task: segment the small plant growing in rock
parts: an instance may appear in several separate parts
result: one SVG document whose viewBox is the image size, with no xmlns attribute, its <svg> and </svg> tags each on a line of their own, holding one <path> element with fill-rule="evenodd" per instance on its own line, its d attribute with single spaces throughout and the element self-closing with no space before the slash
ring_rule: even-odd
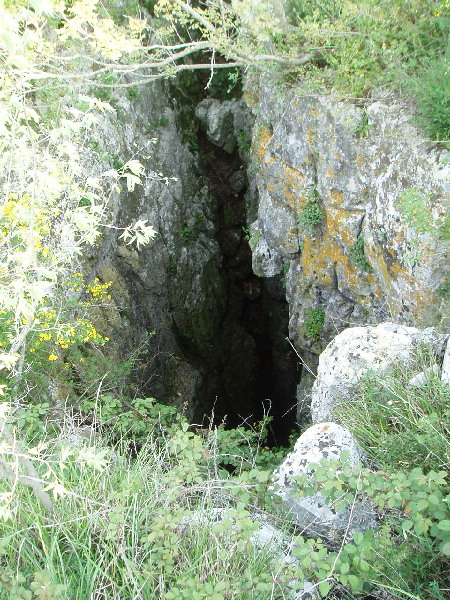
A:
<svg viewBox="0 0 450 600">
<path fill-rule="evenodd" d="M 409 245 L 408 249 L 404 252 L 402 257 L 399 262 L 406 267 L 413 268 L 418 264 L 421 257 L 421 252 L 418 240 L 412 240 Z"/>
<path fill-rule="evenodd" d="M 207 222 L 205 218 L 201 213 L 197 213 L 194 217 L 194 221 L 193 225 L 187 225 L 182 228 L 181 236 L 183 241 L 186 245 L 190 245 L 194 243 L 198 238 L 201 232 L 206 230 Z"/>
<path fill-rule="evenodd" d="M 357 138 L 367 138 L 370 134 L 372 127 L 369 123 L 369 119 L 368 114 L 364 109 L 359 120 L 354 129 L 354 133 Z"/>
<path fill-rule="evenodd" d="M 450 274 L 447 274 L 446 279 L 442 285 L 438 288 L 436 293 L 442 298 L 447 299 L 445 300 L 450 300 Z"/>
<path fill-rule="evenodd" d="M 313 231 L 315 226 L 323 220 L 324 216 L 319 204 L 320 197 L 317 190 L 317 187 L 314 185 L 307 189 L 307 198 L 298 218 L 298 223 L 307 233 L 311 234 Z"/>
<path fill-rule="evenodd" d="M 372 267 L 368 262 L 365 255 L 364 250 L 364 240 L 362 236 L 358 236 L 357 240 L 350 250 L 350 259 L 354 266 L 363 271 L 368 272 L 372 272 Z"/>
<path fill-rule="evenodd" d="M 185 128 L 182 132 L 182 136 L 183 142 L 188 144 L 193 150 L 198 150 L 199 148 L 199 144 L 196 131 L 192 128 Z"/>
<path fill-rule="evenodd" d="M 417 233 L 422 234 L 428 233 L 434 240 L 441 238 L 445 240 L 449 240 L 450 223 L 450 219 L 447 214 L 443 219 L 435 220 L 430 207 L 430 195 L 426 195 L 421 192 L 417 186 L 405 190 L 397 203 L 398 208 L 407 222 Z"/>
<path fill-rule="evenodd" d="M 132 86 L 127 89 L 127 93 L 128 99 L 132 101 L 135 100 L 139 99 L 140 93 L 139 88 L 136 86 Z"/>
<path fill-rule="evenodd" d="M 244 130 L 242 130 L 238 132 L 237 137 L 237 142 L 240 156 L 241 155 L 248 155 L 250 151 L 251 147 L 251 139 L 246 133 Z"/>
<path fill-rule="evenodd" d="M 253 231 L 246 227 L 243 227 L 242 230 L 244 233 L 245 237 L 249 243 L 250 248 L 254 251 L 258 243 L 262 236 L 262 233 L 258 230 L 253 230 Z"/>
<path fill-rule="evenodd" d="M 318 308 L 316 309 L 311 309 L 307 311 L 305 320 L 304 324 L 306 333 L 306 338 L 314 342 L 319 341 L 320 337 L 320 333 L 324 325 L 325 319 L 325 313 L 322 309 Z"/>
</svg>

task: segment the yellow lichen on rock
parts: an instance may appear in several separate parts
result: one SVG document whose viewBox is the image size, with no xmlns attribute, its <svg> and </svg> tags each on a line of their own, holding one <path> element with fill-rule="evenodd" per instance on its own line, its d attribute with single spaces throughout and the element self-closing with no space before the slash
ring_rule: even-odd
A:
<svg viewBox="0 0 450 600">
<path fill-rule="evenodd" d="M 309 236 L 305 236 L 301 258 L 304 276 L 310 279 L 311 283 L 316 282 L 324 285 L 335 286 L 335 272 L 339 271 L 340 276 L 345 280 L 345 287 L 357 287 L 360 277 L 351 263 L 348 255 L 344 254 L 341 246 L 332 235 L 325 233 L 321 240 L 313 239 Z"/>
<path fill-rule="evenodd" d="M 266 156 L 271 138 L 272 138 L 272 134 L 268 126 L 262 126 L 257 133 L 255 137 L 255 141 L 254 150 L 257 158 L 261 163 L 267 158 Z"/>
</svg>

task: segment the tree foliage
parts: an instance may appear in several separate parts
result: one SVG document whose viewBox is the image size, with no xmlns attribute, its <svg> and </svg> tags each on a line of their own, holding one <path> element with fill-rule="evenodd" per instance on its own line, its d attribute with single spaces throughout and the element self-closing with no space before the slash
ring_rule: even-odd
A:
<svg viewBox="0 0 450 600">
<path fill-rule="evenodd" d="M 73 5 L 70 18 L 66 17 L 64 4 L 50 0 L 34 0 L 29 2 L 7 3 L 0 6 L 0 316 L 0 366 L 4 374 L 0 389 L 10 407 L 4 405 L 0 417 L 0 427 L 6 440 L 0 459 L 5 458 L 2 470 L 8 474 L 19 473 L 21 464 L 32 479 L 37 479 L 27 455 L 15 445 L 6 423 L 6 413 L 13 413 L 25 402 L 42 400 L 37 380 L 44 379 L 44 398 L 51 398 L 52 377 L 70 351 L 85 344 L 100 345 L 108 341 L 95 329 L 88 306 L 101 298 L 94 284 L 78 285 L 73 280 L 81 254 L 88 247 L 95 247 L 105 229 L 110 227 L 111 199 L 120 192 L 122 179 L 130 190 L 142 182 L 143 168 L 137 160 L 131 160 L 118 170 L 104 173 L 89 172 L 83 152 L 85 141 L 103 113 L 114 110 L 109 104 L 85 93 L 72 96 L 71 101 L 62 103 L 69 81 L 76 71 L 79 84 L 84 84 L 85 66 L 81 62 L 76 69 L 73 43 L 114 58 L 134 53 L 138 36 L 131 23 L 127 33 L 115 38 L 121 48 L 113 50 L 111 39 L 122 31 L 94 14 L 92 8 L 97 3 L 81 2 Z M 155 230 L 142 219 L 121 233 L 125 242 L 140 245 L 155 235 Z M 90 35 L 81 27 L 75 30 L 84 12 L 92 28 Z"/>
</svg>

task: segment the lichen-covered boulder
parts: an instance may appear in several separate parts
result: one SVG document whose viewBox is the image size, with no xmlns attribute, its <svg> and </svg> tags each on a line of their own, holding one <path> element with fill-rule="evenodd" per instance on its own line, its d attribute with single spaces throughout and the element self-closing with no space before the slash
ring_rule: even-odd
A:
<svg viewBox="0 0 450 600">
<path fill-rule="evenodd" d="M 342 402 L 352 394 L 355 386 L 368 371 L 382 373 L 394 365 L 407 363 L 413 359 L 416 348 L 421 343 L 428 344 L 437 356 L 441 354 L 447 336 L 440 334 L 433 328 L 422 330 L 392 323 L 383 323 L 376 326 L 357 327 L 346 329 L 336 336 L 319 357 L 319 364 L 317 378 L 312 389 L 311 413 L 314 424 L 336 419 L 333 409 L 337 402 Z"/>
<path fill-rule="evenodd" d="M 343 452 L 346 451 L 348 464 L 356 470 L 362 461 L 360 451 L 352 435 L 346 429 L 335 423 L 329 422 L 314 425 L 301 435 L 293 449 L 273 475 L 274 491 L 283 501 L 284 506 L 288 509 L 297 525 L 309 535 L 315 537 L 319 536 L 328 539 L 335 540 L 341 538 L 344 534 L 376 527 L 375 515 L 368 501 L 356 498 L 352 507 L 341 512 L 337 512 L 331 505 L 326 503 L 324 496 L 320 493 L 307 497 L 301 497 L 295 490 L 295 478 L 306 475 L 313 483 L 318 464 L 322 459 L 335 460 L 340 460 Z"/>
</svg>

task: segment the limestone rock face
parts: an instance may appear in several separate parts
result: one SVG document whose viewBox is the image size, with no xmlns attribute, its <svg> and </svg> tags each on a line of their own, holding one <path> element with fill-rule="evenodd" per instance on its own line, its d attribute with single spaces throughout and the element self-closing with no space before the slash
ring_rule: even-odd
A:
<svg viewBox="0 0 450 600">
<path fill-rule="evenodd" d="M 294 519 L 298 526 L 305 530 L 307 535 L 324 537 L 328 539 L 337 539 L 342 536 L 345 531 L 351 533 L 357 530 L 364 530 L 376 526 L 375 516 L 368 502 L 356 500 L 351 511 L 347 509 L 339 513 L 327 503 L 321 493 L 308 497 L 298 497 L 293 489 L 294 478 L 303 475 L 314 481 L 315 468 L 312 464 L 317 464 L 323 459 L 340 460 L 343 451 L 347 451 L 349 465 L 356 469 L 360 464 L 361 456 L 355 441 L 350 433 L 338 424 L 331 422 L 314 425 L 301 435 L 295 445 L 293 450 L 274 473 L 273 478 L 276 493 L 282 498 L 284 504 Z"/>
<path fill-rule="evenodd" d="M 256 169 L 255 179 L 260 198 L 256 217 L 250 228 L 258 233 L 253 249 L 253 268 L 258 275 L 270 277 L 283 272 L 286 283 L 286 296 L 290 306 L 290 336 L 298 348 L 318 354 L 338 332 L 349 326 L 391 320 L 407 325 L 418 324 L 427 326 L 448 317 L 448 304 L 436 293 L 444 285 L 449 262 L 448 227 L 447 216 L 450 186 L 450 175 L 447 163 L 448 151 L 428 142 L 412 124 L 406 109 L 390 97 L 368 100 L 365 108 L 324 97 L 302 96 L 302 89 L 287 90 L 271 84 L 261 89 L 252 150 Z M 309 327 L 308 316 L 318 311 L 324 314 L 323 325 L 316 330 Z"/>
<path fill-rule="evenodd" d="M 337 402 L 344 402 L 352 393 L 354 387 L 368 371 L 382 373 L 390 367 L 410 362 L 419 343 L 430 345 L 436 356 L 441 356 L 447 336 L 437 333 L 435 329 L 429 328 L 424 330 L 391 323 L 383 323 L 376 326 L 356 327 L 347 329 L 338 334 L 322 353 L 319 358 L 317 378 L 312 388 L 311 414 L 314 423 L 320 423 L 335 419 L 333 408 Z"/>
</svg>

